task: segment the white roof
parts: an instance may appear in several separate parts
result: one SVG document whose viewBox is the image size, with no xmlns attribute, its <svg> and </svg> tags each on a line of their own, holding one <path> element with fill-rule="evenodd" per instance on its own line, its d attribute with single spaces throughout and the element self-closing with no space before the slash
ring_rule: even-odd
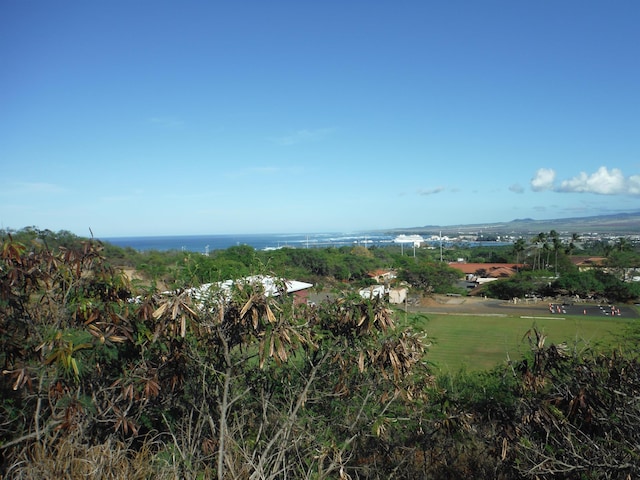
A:
<svg viewBox="0 0 640 480">
<path fill-rule="evenodd" d="M 218 291 L 228 294 L 235 283 L 248 284 L 253 285 L 258 284 L 262 284 L 263 289 L 266 296 L 276 296 L 280 295 L 280 289 L 283 284 L 286 288 L 286 293 L 292 293 L 313 287 L 313 284 L 308 283 L 295 280 L 286 280 L 268 276 L 257 275 L 242 278 L 237 280 L 228 280 L 221 282 L 203 284 L 199 287 L 192 289 L 193 296 L 199 299 L 204 295 Z"/>
</svg>

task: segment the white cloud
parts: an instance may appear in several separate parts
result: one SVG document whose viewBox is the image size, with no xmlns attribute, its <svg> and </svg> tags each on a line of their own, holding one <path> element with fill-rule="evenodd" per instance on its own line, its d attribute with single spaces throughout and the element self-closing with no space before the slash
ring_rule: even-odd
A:
<svg viewBox="0 0 640 480">
<path fill-rule="evenodd" d="M 540 168 L 536 173 L 535 177 L 531 181 L 531 188 L 535 191 L 542 191 L 552 189 L 556 174 L 554 170 L 545 168 Z"/>
<path fill-rule="evenodd" d="M 531 186 L 534 191 L 552 190 L 558 192 L 589 193 L 604 195 L 640 195 L 640 175 L 634 175 L 626 178 L 620 169 L 614 168 L 610 170 L 603 166 L 590 175 L 585 172 L 581 172 L 576 176 L 568 180 L 564 180 L 558 185 L 554 184 L 556 174 L 554 170 L 550 169 L 539 169 L 531 182 Z"/>
<path fill-rule="evenodd" d="M 301 143 L 320 140 L 324 138 L 334 130 L 330 128 L 325 128 L 321 129 L 309 130 L 307 129 L 299 130 L 290 134 L 279 137 L 271 137 L 267 139 L 276 144 L 283 146 L 289 146 Z"/>
<path fill-rule="evenodd" d="M 628 178 L 628 193 L 631 195 L 640 195 L 640 175 L 633 175 Z"/>
<path fill-rule="evenodd" d="M 428 195 L 436 194 L 442 192 L 445 188 L 441 186 L 430 189 L 422 189 L 418 190 L 419 195 L 427 196 Z"/>
<path fill-rule="evenodd" d="M 614 195 L 627 193 L 627 189 L 626 180 L 620 170 L 615 168 L 610 171 L 605 167 L 600 167 L 595 173 L 588 175 L 583 171 L 577 176 L 569 180 L 562 181 L 557 191 L 567 192 L 592 193 L 606 195 Z"/>
</svg>

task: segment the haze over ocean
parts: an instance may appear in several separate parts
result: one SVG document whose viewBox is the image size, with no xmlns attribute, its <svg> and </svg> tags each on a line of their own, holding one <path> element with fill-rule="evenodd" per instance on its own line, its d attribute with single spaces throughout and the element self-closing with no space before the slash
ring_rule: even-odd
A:
<svg viewBox="0 0 640 480">
<path fill-rule="evenodd" d="M 114 245 L 125 248 L 130 247 L 139 251 L 159 250 L 157 251 L 181 250 L 205 253 L 209 251 L 224 249 L 239 245 L 249 245 L 257 250 L 272 249 L 284 247 L 313 248 L 318 247 L 364 245 L 369 246 L 390 244 L 395 236 L 382 233 L 360 233 L 326 233 L 304 234 L 240 234 L 206 235 L 152 236 L 119 237 L 101 239 Z"/>
<path fill-rule="evenodd" d="M 337 233 L 294 234 L 233 234 L 199 235 L 114 237 L 100 239 L 120 247 L 125 248 L 129 247 L 139 251 L 159 251 L 180 250 L 203 253 L 241 245 L 248 245 L 257 250 L 267 250 L 287 247 L 296 248 L 313 248 L 355 246 L 378 246 L 401 245 L 393 241 L 397 238 L 395 234 L 378 232 Z M 471 247 L 487 245 L 495 246 L 510 245 L 510 241 L 477 241 L 463 240 L 464 244 Z M 440 244 L 438 240 L 425 235 L 424 242 L 433 246 Z M 459 241 L 452 241 L 445 237 L 444 245 L 448 246 Z M 405 239 L 404 244 L 405 248 L 409 248 L 412 241 Z"/>
</svg>

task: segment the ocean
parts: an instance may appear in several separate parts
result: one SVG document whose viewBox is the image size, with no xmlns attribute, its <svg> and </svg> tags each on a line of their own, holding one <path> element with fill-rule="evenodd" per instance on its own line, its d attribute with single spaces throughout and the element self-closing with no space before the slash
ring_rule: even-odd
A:
<svg viewBox="0 0 640 480">
<path fill-rule="evenodd" d="M 287 247 L 304 248 L 335 247 L 361 245 L 366 246 L 381 246 L 391 244 L 395 236 L 382 233 L 316 233 L 314 234 L 233 234 L 217 235 L 161 236 L 117 237 L 101 239 L 111 244 L 124 248 L 130 247 L 138 251 L 159 251 L 180 250 L 204 253 L 215 250 L 226 249 L 233 246 L 242 245 L 247 245 L 259 250 L 267 250 Z"/>
</svg>

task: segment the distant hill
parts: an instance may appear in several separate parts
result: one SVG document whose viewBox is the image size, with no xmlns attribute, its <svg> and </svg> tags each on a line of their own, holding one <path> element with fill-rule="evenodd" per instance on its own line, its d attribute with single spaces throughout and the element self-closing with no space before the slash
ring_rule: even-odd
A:
<svg viewBox="0 0 640 480">
<path fill-rule="evenodd" d="M 507 222 L 475 224 L 466 224 L 442 226 L 431 225 L 416 227 L 391 229 L 390 233 L 398 234 L 405 233 L 434 235 L 442 232 L 443 235 L 461 234 L 523 234 L 536 234 L 555 230 L 561 233 L 565 232 L 582 234 L 587 233 L 595 233 L 619 235 L 629 235 L 640 234 L 640 211 L 636 212 L 593 216 L 538 220 L 529 218 L 517 219 Z"/>
</svg>

